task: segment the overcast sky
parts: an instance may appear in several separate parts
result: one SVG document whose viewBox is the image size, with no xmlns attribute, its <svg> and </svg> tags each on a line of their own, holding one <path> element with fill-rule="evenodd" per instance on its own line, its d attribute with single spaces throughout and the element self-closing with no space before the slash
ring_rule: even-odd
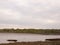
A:
<svg viewBox="0 0 60 45">
<path fill-rule="evenodd" d="M 12 27 L 13 29 L 13 27 L 26 28 L 55 28 L 60 29 L 60 0 L 0 0 L 0 28 Z"/>
</svg>

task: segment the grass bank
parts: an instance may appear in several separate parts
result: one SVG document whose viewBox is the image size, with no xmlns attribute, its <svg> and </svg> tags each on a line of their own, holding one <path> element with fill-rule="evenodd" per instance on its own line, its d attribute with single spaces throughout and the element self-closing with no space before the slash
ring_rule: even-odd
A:
<svg viewBox="0 0 60 45">
<path fill-rule="evenodd" d="M 48 42 L 44 41 L 45 42 L 39 41 L 35 42 L 23 42 L 11 43 L 0 44 L 1 45 L 60 45 L 60 42 L 50 42 L 52 41 Z"/>
</svg>

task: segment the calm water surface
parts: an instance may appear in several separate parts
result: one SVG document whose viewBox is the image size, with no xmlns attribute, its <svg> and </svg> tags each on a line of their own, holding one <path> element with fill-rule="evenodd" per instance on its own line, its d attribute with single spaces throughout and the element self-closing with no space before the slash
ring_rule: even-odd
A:
<svg viewBox="0 0 60 45">
<path fill-rule="evenodd" d="M 17 42 L 27 41 L 25 42 L 30 41 L 44 41 L 45 39 L 52 38 L 60 38 L 60 35 L 46 35 L 34 34 L 29 34 L 17 33 L 0 33 L 0 43 L 7 43 L 9 42 L 5 40 L 12 39 L 17 39 L 19 41 Z"/>
</svg>

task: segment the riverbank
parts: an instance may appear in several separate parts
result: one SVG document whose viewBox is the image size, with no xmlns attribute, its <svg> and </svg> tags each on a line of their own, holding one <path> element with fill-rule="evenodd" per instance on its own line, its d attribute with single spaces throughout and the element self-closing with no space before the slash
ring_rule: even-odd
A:
<svg viewBox="0 0 60 45">
<path fill-rule="evenodd" d="M 0 29 L 0 33 L 26 33 L 37 34 L 50 35 L 60 35 L 60 29 Z"/>
<path fill-rule="evenodd" d="M 56 42 L 48 41 L 37 41 L 35 42 L 22 42 L 10 43 L 0 44 L 1 45 L 60 45 L 60 42 Z"/>
</svg>

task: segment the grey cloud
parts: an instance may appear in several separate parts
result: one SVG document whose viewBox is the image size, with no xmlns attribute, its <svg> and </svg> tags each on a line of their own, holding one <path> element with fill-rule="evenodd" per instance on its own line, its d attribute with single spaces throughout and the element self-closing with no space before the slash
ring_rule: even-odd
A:
<svg viewBox="0 0 60 45">
<path fill-rule="evenodd" d="M 60 14 L 60 6 L 58 5 L 58 7 L 54 5 L 54 6 L 49 6 L 48 3 L 46 4 L 41 2 L 40 3 L 32 3 L 30 1 L 27 6 L 21 5 L 18 6 L 18 5 L 16 5 L 16 3 L 14 1 L 13 2 L 8 2 L 8 1 L 0 1 L 0 8 L 3 8 L 3 9 L 11 9 L 12 11 L 15 11 L 19 13 L 22 13 L 18 15 L 19 18 L 17 20 L 16 19 L 13 19 L 13 17 L 12 18 L 4 14 L 2 14 L 0 13 L 0 24 L 16 24 L 16 25 L 28 26 L 28 27 L 31 26 L 31 27 L 35 27 L 35 28 L 60 28 L 59 24 L 60 25 L 60 15 L 59 14 Z M 50 23 L 49 23 L 50 20 Z M 5 19 L 5 18 L 7 18 Z M 6 20 L 6 19 L 8 19 Z M 56 21 L 54 22 L 54 21 Z M 16 15 L 17 16 L 17 15 Z M 51 22 L 52 21 L 52 22 Z"/>
</svg>

